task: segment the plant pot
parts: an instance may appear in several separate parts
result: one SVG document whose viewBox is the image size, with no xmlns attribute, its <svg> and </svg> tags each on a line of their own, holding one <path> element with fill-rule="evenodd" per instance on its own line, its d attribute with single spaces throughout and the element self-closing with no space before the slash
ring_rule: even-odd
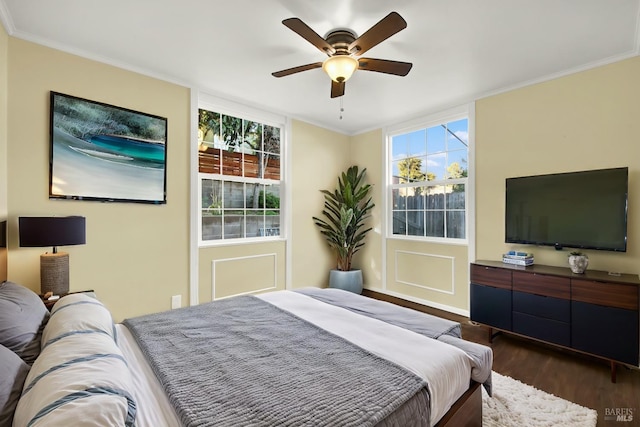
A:
<svg viewBox="0 0 640 427">
<path fill-rule="evenodd" d="M 573 273 L 579 274 L 583 274 L 587 267 L 589 263 L 589 258 L 585 255 L 570 255 L 568 259 L 570 268 Z"/>
<path fill-rule="evenodd" d="M 338 270 L 330 270 L 329 287 L 349 291 L 354 293 L 361 294 L 363 287 L 363 278 L 361 270 L 342 271 Z"/>
</svg>

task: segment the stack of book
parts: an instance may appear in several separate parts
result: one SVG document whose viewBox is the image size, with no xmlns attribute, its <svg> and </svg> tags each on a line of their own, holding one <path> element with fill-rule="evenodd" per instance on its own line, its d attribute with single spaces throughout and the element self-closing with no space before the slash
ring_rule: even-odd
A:
<svg viewBox="0 0 640 427">
<path fill-rule="evenodd" d="M 524 266 L 534 265 L 534 258 L 533 254 L 524 252 L 514 251 L 510 251 L 504 254 L 503 255 L 502 263 L 517 265 Z"/>
</svg>

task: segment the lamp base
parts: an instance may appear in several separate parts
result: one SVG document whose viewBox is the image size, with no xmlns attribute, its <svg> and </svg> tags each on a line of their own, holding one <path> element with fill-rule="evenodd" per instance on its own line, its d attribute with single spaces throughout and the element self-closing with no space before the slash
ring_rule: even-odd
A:
<svg viewBox="0 0 640 427">
<path fill-rule="evenodd" d="M 41 255 L 40 260 L 41 294 L 44 294 L 51 291 L 54 295 L 62 295 L 69 292 L 69 253 L 59 252 L 57 253 L 49 253 Z"/>
</svg>

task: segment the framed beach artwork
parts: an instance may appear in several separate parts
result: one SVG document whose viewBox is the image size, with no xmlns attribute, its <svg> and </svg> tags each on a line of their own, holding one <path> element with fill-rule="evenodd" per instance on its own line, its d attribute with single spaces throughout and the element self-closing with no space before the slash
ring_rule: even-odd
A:
<svg viewBox="0 0 640 427">
<path fill-rule="evenodd" d="M 110 202 L 129 202 L 159 204 L 166 204 L 166 165 L 167 119 L 157 116 L 51 91 L 50 112 L 50 199 L 88 200 Z"/>
</svg>

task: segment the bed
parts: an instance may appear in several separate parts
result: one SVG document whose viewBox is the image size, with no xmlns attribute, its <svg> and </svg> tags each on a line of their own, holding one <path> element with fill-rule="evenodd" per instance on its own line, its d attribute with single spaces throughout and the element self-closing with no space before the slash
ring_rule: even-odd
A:
<svg viewBox="0 0 640 427">
<path fill-rule="evenodd" d="M 25 336 L 24 330 L 31 328 L 34 334 L 24 348 L 2 341 L 8 316 L 0 316 L 0 353 L 5 381 L 0 396 L 0 425 L 31 426 L 75 425 L 80 426 L 136 426 L 140 427 L 269 425 L 310 426 L 386 426 L 481 425 L 481 383 L 490 391 L 492 354 L 489 348 L 460 339 L 460 324 L 339 290 L 311 288 L 231 298 L 201 305 L 138 317 L 114 325 L 108 309 L 91 295 L 75 294 L 60 299 L 49 314 L 35 307 L 18 335 Z M 28 290 L 8 281 L 0 286 L 0 305 L 8 292 L 12 304 L 21 299 L 35 300 Z"/>
</svg>

